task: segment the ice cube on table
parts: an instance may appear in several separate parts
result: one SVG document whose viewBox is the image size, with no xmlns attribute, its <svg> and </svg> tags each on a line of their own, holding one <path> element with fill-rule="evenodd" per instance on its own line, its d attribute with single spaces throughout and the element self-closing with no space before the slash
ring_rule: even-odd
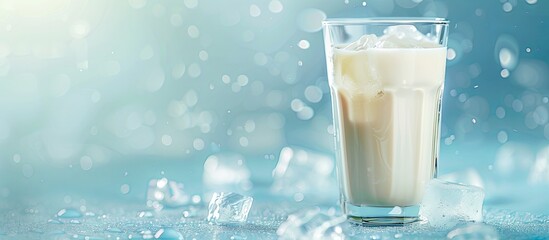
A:
<svg viewBox="0 0 549 240">
<path fill-rule="evenodd" d="M 278 162 L 272 174 L 273 178 L 272 191 L 284 195 L 293 195 L 297 193 L 306 193 L 314 195 L 325 195 L 328 193 L 337 193 L 337 187 L 334 173 L 334 162 L 331 156 L 326 155 L 309 150 L 297 147 L 285 147 L 281 150 Z"/>
<path fill-rule="evenodd" d="M 190 200 L 190 196 L 183 191 L 184 184 L 169 180 L 166 178 L 162 178 L 160 179 L 153 179 L 149 181 L 149 185 L 147 193 L 147 206 L 156 210 L 160 210 L 166 207 L 173 208 L 182 206 L 188 204 Z"/>
<path fill-rule="evenodd" d="M 478 222 L 482 221 L 482 210 L 484 197 L 485 195 L 483 189 L 475 186 L 466 185 L 444 181 L 439 179 L 432 179 L 427 186 L 425 192 L 423 199 L 420 206 L 420 216 L 422 220 L 427 220 L 430 225 L 440 227 L 446 227 L 455 225 L 460 221 L 473 221 Z"/>
<path fill-rule="evenodd" d="M 250 172 L 245 163 L 244 157 L 242 155 L 234 153 L 227 152 L 225 153 L 221 153 L 210 155 L 206 160 L 204 164 L 203 181 L 205 187 L 212 191 L 235 191 L 233 192 L 247 191 L 251 189 Z"/>
<path fill-rule="evenodd" d="M 450 182 L 458 183 L 466 185 L 470 185 L 475 186 L 482 188 L 484 188 L 484 184 L 482 178 L 478 172 L 473 168 L 471 168 L 464 170 L 450 173 L 439 176 L 438 179 Z"/>
<path fill-rule="evenodd" d="M 474 224 L 470 224 L 456 228 L 450 231 L 447 235 L 447 239 L 458 240 L 480 239 L 483 240 L 499 240 L 499 235 L 496 229 L 492 226 L 486 224 L 480 223 L 476 223 Z"/>
<path fill-rule="evenodd" d="M 207 218 L 208 222 L 215 224 L 221 225 L 240 224 L 246 222 L 247 218 L 253 202 L 253 198 L 248 196 L 244 196 L 236 193 L 228 192 L 230 193 L 222 192 L 214 192 L 209 204 L 209 210 Z"/>
<path fill-rule="evenodd" d="M 286 221 L 281 224 L 277 230 L 278 239 L 289 240 L 314 239 L 346 239 L 341 224 L 346 221 L 346 216 L 335 216 L 324 213 L 318 208 L 313 208 L 300 211 L 289 215 Z"/>
</svg>

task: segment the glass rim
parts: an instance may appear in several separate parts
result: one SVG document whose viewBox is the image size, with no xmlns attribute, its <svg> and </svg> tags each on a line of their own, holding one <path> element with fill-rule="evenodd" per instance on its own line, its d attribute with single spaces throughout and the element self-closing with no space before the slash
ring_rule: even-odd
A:
<svg viewBox="0 0 549 240">
<path fill-rule="evenodd" d="M 448 25 L 450 21 L 445 18 L 427 17 L 373 17 L 369 18 L 329 18 L 323 21 L 322 20 L 322 25 L 326 26 L 327 25 L 350 25 L 373 24 L 431 24 Z"/>
</svg>

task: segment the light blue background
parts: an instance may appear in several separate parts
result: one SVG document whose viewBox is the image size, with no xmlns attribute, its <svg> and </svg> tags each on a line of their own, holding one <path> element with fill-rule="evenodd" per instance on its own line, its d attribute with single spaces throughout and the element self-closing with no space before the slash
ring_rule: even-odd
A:
<svg viewBox="0 0 549 240">
<path fill-rule="evenodd" d="M 245 155 L 257 186 L 268 186 L 280 149 L 287 145 L 298 145 L 333 155 L 330 98 L 327 83 L 320 21 L 328 17 L 419 16 L 445 17 L 451 21 L 449 47 L 452 53 L 447 65 L 439 173 L 445 173 L 472 168 L 480 172 L 489 193 L 503 206 L 520 210 L 547 210 L 543 202 L 520 204 L 523 198 L 535 196 L 549 183 L 549 169 L 540 167 L 549 157 L 541 151 L 549 145 L 548 102 L 549 90 L 548 41 L 547 26 L 549 6 L 546 0 L 463 1 L 397 0 L 247 1 L 195 0 L 173 1 L 134 0 L 124 1 L 45 0 L 37 1 L 1 0 L 0 5 L 0 197 L 7 202 L 18 202 L 26 197 L 54 193 L 62 196 L 85 195 L 103 195 L 110 199 L 143 201 L 149 178 L 164 176 L 185 182 L 192 191 L 199 191 L 203 162 L 209 154 L 221 151 L 234 151 Z M 130 192 L 122 195 L 120 188 L 124 184 L 130 185 Z"/>
</svg>

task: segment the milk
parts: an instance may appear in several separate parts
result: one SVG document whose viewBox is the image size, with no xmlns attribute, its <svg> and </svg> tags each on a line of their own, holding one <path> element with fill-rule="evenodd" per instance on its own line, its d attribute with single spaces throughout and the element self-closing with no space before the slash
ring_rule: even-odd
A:
<svg viewBox="0 0 549 240">
<path fill-rule="evenodd" d="M 333 79 L 330 84 L 334 109 L 334 116 L 339 163 L 338 170 L 342 192 L 348 203 L 359 206 L 410 206 L 418 204 L 422 198 L 425 186 L 434 175 L 438 150 L 440 111 L 440 101 L 445 74 L 446 48 L 434 42 L 408 26 L 397 26 L 401 29 L 393 28 L 387 30 L 385 35 L 380 37 L 369 35 L 362 37 L 359 41 L 333 49 Z"/>
</svg>

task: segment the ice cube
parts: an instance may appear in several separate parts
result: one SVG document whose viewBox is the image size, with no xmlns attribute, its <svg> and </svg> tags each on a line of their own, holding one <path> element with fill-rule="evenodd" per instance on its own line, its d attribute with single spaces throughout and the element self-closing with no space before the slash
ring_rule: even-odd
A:
<svg viewBox="0 0 549 240">
<path fill-rule="evenodd" d="M 280 153 L 279 160 L 273 172 L 273 183 L 272 188 L 273 192 L 285 195 L 306 194 L 318 196 L 325 196 L 337 193 L 337 187 L 334 173 L 334 163 L 332 157 L 305 149 L 296 147 L 284 147 Z"/>
<path fill-rule="evenodd" d="M 236 193 L 214 192 L 209 204 L 209 211 L 207 219 L 210 223 L 221 225 L 232 224 L 240 224 L 246 222 L 247 218 L 253 202 L 253 198 L 248 196 L 244 196 Z"/>
<path fill-rule="evenodd" d="M 355 41 L 343 48 L 344 50 L 348 50 L 357 51 L 364 50 L 375 47 L 376 43 L 377 43 L 378 39 L 376 35 L 370 34 L 371 35 L 366 35 L 362 36 L 359 40 Z"/>
<path fill-rule="evenodd" d="M 160 210 L 166 207 L 173 208 L 182 206 L 188 204 L 190 200 L 190 196 L 183 191 L 184 187 L 182 183 L 171 181 L 166 178 L 162 178 L 160 179 L 154 179 L 150 180 L 147 195 L 147 206 L 152 208 L 156 210 Z"/>
<path fill-rule="evenodd" d="M 175 240 L 182 240 L 184 239 L 182 234 L 176 230 L 172 228 L 161 228 L 154 234 L 154 238 L 156 239 Z"/>
<path fill-rule="evenodd" d="M 312 209 L 308 209 L 297 212 L 288 216 L 287 220 L 281 224 L 277 230 L 277 234 L 280 239 L 288 240 L 311 239 L 346 239 L 341 224 L 346 221 L 346 216 L 335 216 L 324 213 L 318 208 L 314 208 Z"/>
<path fill-rule="evenodd" d="M 416 27 L 412 25 L 398 25 L 396 26 L 391 26 L 385 29 L 384 35 L 378 38 L 375 47 L 378 48 L 429 48 L 442 47 L 435 40 L 431 39 L 425 35 L 418 31 Z"/>
<path fill-rule="evenodd" d="M 485 195 L 482 188 L 474 186 L 448 182 L 438 179 L 432 179 L 427 186 L 420 208 L 420 215 L 421 219 L 426 220 L 433 226 L 452 226 L 461 221 L 482 221 L 482 210 L 484 197 Z"/>
<path fill-rule="evenodd" d="M 204 164 L 203 182 L 209 191 L 217 191 L 236 192 L 247 191 L 251 189 L 250 172 L 246 165 L 243 157 L 239 154 L 226 152 L 228 153 L 220 153 L 209 156 L 206 160 Z"/>
<path fill-rule="evenodd" d="M 474 224 L 470 224 L 454 229 L 447 234 L 447 239 L 460 240 L 472 239 L 493 240 L 499 240 L 499 235 L 496 229 L 492 226 L 480 223 L 476 223 Z"/>
<path fill-rule="evenodd" d="M 458 183 L 466 185 L 470 185 L 475 186 L 482 188 L 484 188 L 484 184 L 482 178 L 478 172 L 474 169 L 470 168 L 462 171 L 454 172 L 440 176 L 438 178 L 445 181 Z"/>
</svg>

